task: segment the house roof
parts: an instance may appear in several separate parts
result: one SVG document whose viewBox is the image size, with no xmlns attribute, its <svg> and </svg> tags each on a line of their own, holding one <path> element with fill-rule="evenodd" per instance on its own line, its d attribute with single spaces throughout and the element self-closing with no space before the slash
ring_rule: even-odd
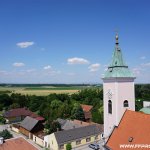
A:
<svg viewBox="0 0 150 150">
<path fill-rule="evenodd" d="M 78 124 L 76 124 L 71 120 L 69 120 L 65 119 L 67 120 L 58 118 L 57 120 L 60 124 L 61 125 L 61 129 L 66 130 L 73 129 L 74 128 L 78 128 L 82 126 Z"/>
<path fill-rule="evenodd" d="M 115 50 L 113 54 L 112 61 L 108 68 L 108 69 L 105 73 L 104 78 L 119 77 L 128 77 L 135 78 L 133 74 L 129 69 L 127 65 L 125 63 L 123 59 L 122 53 L 120 48 L 119 45 L 118 39 L 118 35 L 116 35 L 116 41 Z"/>
<path fill-rule="evenodd" d="M 30 131 L 36 126 L 39 121 L 35 119 L 28 116 L 21 122 L 20 126 L 24 128 L 29 131 Z"/>
<path fill-rule="evenodd" d="M 74 124 L 77 124 L 82 126 L 86 126 L 90 125 L 90 123 L 79 120 L 73 120 Z"/>
<path fill-rule="evenodd" d="M 120 145 L 121 144 L 150 144 L 150 115 L 139 112 L 132 111 L 130 110 L 126 110 L 120 122 L 119 126 L 115 128 L 108 140 L 106 144 L 106 147 L 109 147 L 110 149 L 117 150 L 121 150 Z M 138 148 L 133 148 L 136 150 L 143 150 L 141 149 L 137 147 Z M 132 142 L 129 142 L 130 139 L 133 139 Z"/>
<path fill-rule="evenodd" d="M 89 125 L 91 126 L 86 126 L 78 128 L 67 130 L 59 131 L 54 133 L 57 141 L 58 145 L 65 143 L 67 143 L 71 141 L 87 137 L 93 135 L 97 135 L 101 133 L 102 131 L 95 125 Z"/>
<path fill-rule="evenodd" d="M 17 109 L 12 109 L 4 113 L 4 117 L 11 117 L 24 116 L 28 116 L 32 115 L 33 111 L 32 113 L 29 109 L 25 108 L 15 108 Z"/>
<path fill-rule="evenodd" d="M 15 138 L 9 139 L 5 141 L 4 142 L 4 143 L 0 145 L 0 150 L 39 150 L 24 139 L 25 138 L 19 137 L 19 138 Z"/>
<path fill-rule="evenodd" d="M 28 109 L 26 108 L 15 108 L 17 109 L 12 109 L 8 111 L 3 114 L 4 116 L 4 117 L 8 118 L 12 117 L 25 116 L 29 116 L 33 118 L 37 118 L 35 119 L 40 120 L 38 119 L 43 120 L 45 119 L 43 117 L 39 116 Z"/>
<path fill-rule="evenodd" d="M 91 110 L 93 107 L 94 106 L 81 104 L 81 106 L 84 112 L 88 112 L 91 111 Z"/>
<path fill-rule="evenodd" d="M 141 109 L 140 108 L 140 112 L 142 112 L 146 114 L 150 114 L 150 107 L 145 107 Z"/>
</svg>

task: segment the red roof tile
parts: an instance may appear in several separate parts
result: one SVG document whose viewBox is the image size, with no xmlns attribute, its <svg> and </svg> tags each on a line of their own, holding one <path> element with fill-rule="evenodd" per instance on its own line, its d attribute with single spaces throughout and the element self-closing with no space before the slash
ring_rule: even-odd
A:
<svg viewBox="0 0 150 150">
<path fill-rule="evenodd" d="M 150 115 L 139 112 L 131 111 L 132 110 L 127 110 L 124 114 L 121 121 L 120 122 L 119 126 L 115 128 L 111 135 L 106 144 L 106 146 L 113 150 L 120 150 L 123 148 L 120 148 L 120 144 L 150 144 Z M 143 148 L 134 148 L 134 150 L 143 150 Z M 129 142 L 129 138 L 133 138 L 132 142 Z M 124 149 L 129 150 L 128 148 L 124 148 Z"/>
<path fill-rule="evenodd" d="M 42 119 L 43 121 L 44 118 L 40 116 L 39 116 L 28 109 L 26 108 L 15 108 L 17 109 L 12 109 L 4 113 L 4 117 L 8 118 L 12 117 L 25 116 L 23 117 L 29 116 L 36 119 L 36 117 L 38 121 L 38 119 Z"/>
<path fill-rule="evenodd" d="M 0 150 L 39 150 L 24 139 L 25 138 L 19 137 L 19 138 L 15 138 L 7 140 L 2 144 L 0 146 Z"/>
<path fill-rule="evenodd" d="M 81 104 L 81 106 L 84 112 L 88 112 L 92 110 L 91 109 L 94 107 L 90 105 L 85 105 Z"/>
</svg>

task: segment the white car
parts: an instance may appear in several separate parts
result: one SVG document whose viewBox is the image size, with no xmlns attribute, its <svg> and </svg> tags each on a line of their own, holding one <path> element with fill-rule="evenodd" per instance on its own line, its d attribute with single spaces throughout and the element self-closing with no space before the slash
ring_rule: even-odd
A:
<svg viewBox="0 0 150 150">
<path fill-rule="evenodd" d="M 99 150 L 100 148 L 98 144 L 94 143 L 92 144 L 90 144 L 89 147 L 95 150 Z"/>
</svg>

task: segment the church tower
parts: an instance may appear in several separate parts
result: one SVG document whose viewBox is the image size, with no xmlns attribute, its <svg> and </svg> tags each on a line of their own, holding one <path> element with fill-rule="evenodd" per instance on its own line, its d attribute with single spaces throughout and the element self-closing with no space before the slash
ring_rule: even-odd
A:
<svg viewBox="0 0 150 150">
<path fill-rule="evenodd" d="M 133 75 L 130 71 L 127 65 L 124 63 L 121 50 L 119 46 L 118 38 L 119 38 L 117 33 L 116 37 L 115 49 L 113 54 L 112 61 L 104 75 L 103 80 L 103 89 L 104 113 L 104 135 L 105 137 L 109 136 L 112 131 L 115 125 L 117 127 L 126 109 L 133 110 L 134 112 L 135 108 L 135 100 L 134 81 L 135 77 Z"/>
</svg>

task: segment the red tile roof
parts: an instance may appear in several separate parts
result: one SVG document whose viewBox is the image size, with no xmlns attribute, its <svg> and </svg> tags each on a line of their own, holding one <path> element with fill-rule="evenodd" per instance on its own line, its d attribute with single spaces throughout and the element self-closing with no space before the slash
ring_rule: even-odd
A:
<svg viewBox="0 0 150 150">
<path fill-rule="evenodd" d="M 17 109 L 12 109 L 4 113 L 4 117 L 8 118 L 12 117 L 25 116 L 23 117 L 29 116 L 33 118 L 35 118 L 39 119 L 39 118 L 40 117 L 41 120 L 42 118 L 44 121 L 44 118 L 40 116 L 36 115 L 38 114 L 33 113 L 33 112 L 26 108 L 15 108 Z"/>
<path fill-rule="evenodd" d="M 91 109 L 94 107 L 90 105 L 85 105 L 81 104 L 81 106 L 84 112 L 88 112 L 92 110 Z"/>
<path fill-rule="evenodd" d="M 19 138 L 15 138 L 4 141 L 4 143 L 0 145 L 0 150 L 39 150 L 24 139 L 25 138 L 19 137 Z"/>
<path fill-rule="evenodd" d="M 123 149 L 123 148 L 120 148 L 120 144 L 150 144 L 150 115 L 139 112 L 131 111 L 132 110 L 127 110 L 124 114 L 120 122 L 119 126 L 115 128 L 111 135 L 106 144 L 106 146 L 113 150 L 119 150 Z M 145 150 L 142 148 L 134 148 L 134 150 Z M 129 138 L 130 139 L 133 138 L 132 142 L 129 142 Z M 124 149 L 129 150 L 128 148 L 125 148 Z"/>
</svg>

